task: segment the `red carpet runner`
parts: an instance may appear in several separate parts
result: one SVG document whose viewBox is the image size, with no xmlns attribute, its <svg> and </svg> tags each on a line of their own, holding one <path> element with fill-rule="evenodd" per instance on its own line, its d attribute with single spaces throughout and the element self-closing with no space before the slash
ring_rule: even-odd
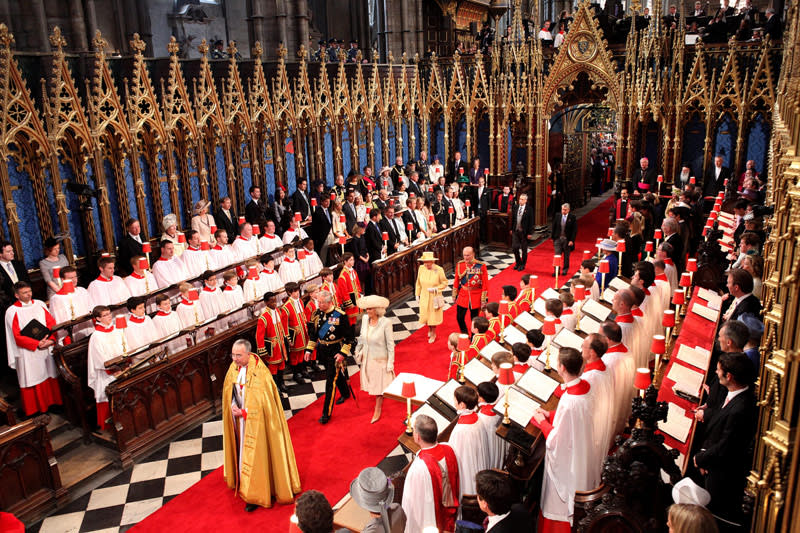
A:
<svg viewBox="0 0 800 533">
<path fill-rule="evenodd" d="M 401 433 L 406 406 L 390 399 L 384 402 L 383 413 L 379 423 L 369 424 L 374 406 L 370 397 L 359 393 L 359 380 L 355 377 L 350 380 L 358 396 L 359 406 L 352 400 L 334 408 L 332 420 L 325 427 L 317 423 L 323 406 L 321 398 L 288 420 L 303 490 L 315 489 L 323 492 L 333 505 L 348 492 L 350 483 L 364 467 L 378 464 L 397 444 L 396 438 Z M 227 489 L 220 467 L 134 527 L 136 533 L 171 531 L 197 532 L 206 531 L 230 531 L 240 528 L 258 527 L 259 531 L 283 533 L 288 530 L 288 521 L 293 511 L 293 505 L 278 505 L 246 514 L 243 502 Z M 414 372 L 441 380 L 446 377 L 449 358 L 446 341 L 449 333 L 458 330 L 454 307 L 444 313 L 444 323 L 439 327 L 437 341 L 430 346 L 427 341 L 427 330 L 420 329 L 396 346 L 396 372 Z M 594 250 L 595 240 L 608 225 L 609 198 L 579 220 L 576 247 L 571 259 L 572 272 L 578 269 L 583 249 Z M 539 276 L 537 294 L 554 283 L 552 272 L 553 244 L 548 240 L 529 253 L 526 272 Z M 521 273 L 508 268 L 490 280 L 490 301 L 498 301 L 503 285 L 512 284 L 517 286 Z"/>
</svg>

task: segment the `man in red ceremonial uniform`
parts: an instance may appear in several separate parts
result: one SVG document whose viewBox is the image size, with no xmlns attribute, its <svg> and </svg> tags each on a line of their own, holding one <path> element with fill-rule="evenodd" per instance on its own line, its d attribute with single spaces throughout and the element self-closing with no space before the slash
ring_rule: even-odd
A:
<svg viewBox="0 0 800 533">
<path fill-rule="evenodd" d="M 489 325 L 489 321 L 484 317 L 477 316 L 472 321 L 472 328 L 473 334 L 469 348 L 466 353 L 465 364 L 480 354 L 480 352 L 490 341 L 488 333 Z"/>
<path fill-rule="evenodd" d="M 56 339 L 54 334 L 43 335 L 35 331 L 47 333 L 44 328 L 51 329 L 57 324 L 43 302 L 34 300 L 30 284 L 24 281 L 18 281 L 14 286 L 14 292 L 17 299 L 5 312 L 5 328 L 8 363 L 10 368 L 16 369 L 19 383 L 23 407 L 26 417 L 38 412 L 46 412 L 50 405 L 61 405 L 62 401 L 57 379 L 57 370 L 51 352 Z"/>
<path fill-rule="evenodd" d="M 262 361 L 266 363 L 275 380 L 277 386 L 282 393 L 288 393 L 283 377 L 283 372 L 287 358 L 287 351 L 285 340 L 287 335 L 288 325 L 287 317 L 278 310 L 276 295 L 272 292 L 266 292 L 263 298 L 266 307 L 258 319 L 256 331 L 257 352 Z"/>
<path fill-rule="evenodd" d="M 357 273 L 354 268 L 355 260 L 353 254 L 349 252 L 345 252 L 342 256 L 343 267 L 337 282 L 337 290 L 336 294 L 342 308 L 346 313 L 351 325 L 355 326 L 359 313 L 359 309 L 357 305 L 357 300 L 363 296 L 363 294 Z"/>
<path fill-rule="evenodd" d="M 436 527 L 440 532 L 453 531 L 455 527 L 455 519 L 458 506 L 459 482 L 459 469 L 454 450 L 446 443 L 437 443 L 438 432 L 436 422 L 428 415 L 417 415 L 414 424 L 414 441 L 419 445 L 420 450 L 408 469 L 403 491 L 402 506 L 407 518 L 405 533 L 420 533 L 427 527 Z"/>
<path fill-rule="evenodd" d="M 293 380 L 298 384 L 306 384 L 305 378 L 311 378 L 304 364 L 304 353 L 309 340 L 306 315 L 300 296 L 300 285 L 295 282 L 290 282 L 285 285 L 285 289 L 288 296 L 280 310 L 285 317 L 287 326 L 289 357 L 289 363 L 293 370 Z"/>
<path fill-rule="evenodd" d="M 332 270 L 326 267 L 320 271 L 320 279 L 322 280 L 322 284 L 320 288 L 321 291 L 325 291 L 331 294 L 332 298 L 332 303 L 334 307 L 339 307 L 339 303 L 337 297 L 337 286 L 334 280 L 334 276 Z"/>
<path fill-rule="evenodd" d="M 321 285 L 314 284 L 306 285 L 306 291 L 309 296 L 308 301 L 304 309 L 306 328 L 313 314 L 318 308 L 317 299 L 321 290 Z M 317 362 L 317 354 L 316 349 L 310 352 L 306 362 L 306 371 L 319 372 L 323 370 Z"/>
<path fill-rule="evenodd" d="M 463 260 L 456 264 L 453 294 L 456 302 L 458 324 L 462 333 L 467 333 L 467 327 L 465 319 L 468 309 L 472 318 L 477 317 L 488 300 L 488 273 L 485 263 L 476 260 L 473 248 L 468 246 L 463 249 L 462 254 Z"/>
</svg>

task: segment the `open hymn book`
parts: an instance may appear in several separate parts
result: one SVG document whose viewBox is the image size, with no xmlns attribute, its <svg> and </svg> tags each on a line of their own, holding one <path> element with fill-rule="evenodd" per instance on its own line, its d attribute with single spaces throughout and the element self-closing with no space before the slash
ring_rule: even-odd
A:
<svg viewBox="0 0 800 533">
<path fill-rule="evenodd" d="M 509 417 L 513 422 L 524 428 L 528 425 L 536 409 L 540 407 L 539 403 L 519 390 L 512 387 L 508 389 Z M 494 411 L 501 415 L 504 415 L 505 409 L 505 395 L 501 395 L 494 407 Z"/>
<path fill-rule="evenodd" d="M 668 403 L 668 409 L 667 420 L 658 422 L 658 429 L 685 444 L 692 427 L 692 418 L 687 417 L 684 409 L 672 403 Z"/>
<path fill-rule="evenodd" d="M 548 401 L 560 383 L 534 368 L 530 368 L 517 381 L 516 386 L 530 394 L 543 403 Z"/>
</svg>

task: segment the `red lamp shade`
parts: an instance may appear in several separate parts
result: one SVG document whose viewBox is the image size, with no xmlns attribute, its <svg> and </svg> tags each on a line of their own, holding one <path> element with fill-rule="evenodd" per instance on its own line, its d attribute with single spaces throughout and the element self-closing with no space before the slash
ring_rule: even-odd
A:
<svg viewBox="0 0 800 533">
<path fill-rule="evenodd" d="M 406 226 L 407 231 L 409 231 L 409 232 L 413 230 L 413 223 L 409 222 Z"/>
<path fill-rule="evenodd" d="M 346 222 L 346 218 L 344 214 L 341 214 L 339 218 L 340 223 L 344 224 Z"/>
<path fill-rule="evenodd" d="M 685 295 L 682 290 L 678 289 L 676 289 L 673 294 L 672 303 L 674 305 L 683 305 L 685 302 Z"/>
<path fill-rule="evenodd" d="M 390 198 L 388 202 L 389 206 L 393 206 L 394 204 L 394 199 L 392 198 Z"/>
<path fill-rule="evenodd" d="M 696 184 L 696 178 L 693 176 L 691 176 L 690 179 L 690 184 Z"/>
<path fill-rule="evenodd" d="M 311 205 L 312 207 L 316 207 L 317 205 L 317 199 L 315 198 L 311 198 Z"/>
<path fill-rule="evenodd" d="M 63 280 L 63 287 L 64 291 L 68 294 L 71 294 L 75 292 L 75 288 L 72 280 L 70 279 L 65 279 L 67 280 Z"/>
<path fill-rule="evenodd" d="M 721 207 L 722 205 L 722 199 L 718 198 L 715 201 L 715 208 L 717 207 Z"/>
<path fill-rule="evenodd" d="M 712 211 L 709 215 L 709 218 L 713 220 L 715 220 L 718 218 L 718 214 L 716 211 Z"/>
<path fill-rule="evenodd" d="M 486 168 L 484 170 L 484 175 L 487 175 L 488 177 L 489 171 L 489 170 L 490 169 Z"/>
<path fill-rule="evenodd" d="M 544 335 L 551 336 L 556 334 L 555 321 L 555 317 L 546 317 L 541 330 Z"/>
<path fill-rule="evenodd" d="M 458 351 L 465 351 L 469 348 L 470 344 L 470 340 L 468 334 L 459 334 L 457 348 Z"/>
<path fill-rule="evenodd" d="M 346 244 L 346 240 L 347 240 L 346 236 L 342 235 L 343 236 L 339 236 L 339 244 L 342 245 Z"/>
<path fill-rule="evenodd" d="M 206 251 L 210 250 L 210 246 L 208 241 L 201 241 L 201 247 L 200 247 L 202 251 Z"/>
<path fill-rule="evenodd" d="M 636 372 L 634 384 L 634 388 L 641 390 L 646 390 L 650 385 L 651 381 L 650 374 L 650 370 L 647 368 L 638 368 Z"/>
<path fill-rule="evenodd" d="M 401 395 L 405 398 L 412 398 L 416 396 L 415 382 L 412 381 L 408 382 L 403 382 L 402 386 Z"/>
<path fill-rule="evenodd" d="M 252 227 L 252 231 L 254 235 L 259 235 L 260 233 L 260 226 L 257 224 L 253 224 Z"/>
<path fill-rule="evenodd" d="M 388 180 L 386 180 L 384 179 L 382 183 L 384 188 L 388 187 Z"/>
<path fill-rule="evenodd" d="M 502 363 L 500 366 L 498 379 L 497 383 L 500 385 L 507 385 L 505 386 L 513 385 L 515 381 L 513 373 L 513 367 L 511 363 Z"/>
<path fill-rule="evenodd" d="M 410 192 L 408 197 L 412 199 L 416 197 L 415 193 L 414 192 Z"/>
<path fill-rule="evenodd" d="M 675 314 L 674 310 L 664 310 L 662 318 L 662 327 L 667 327 L 671 328 L 675 326 Z"/>
<path fill-rule="evenodd" d="M 690 272 L 697 272 L 698 267 L 697 266 L 697 259 L 695 258 L 689 258 L 687 262 L 687 271 Z"/>
<path fill-rule="evenodd" d="M 654 245 L 653 241 L 647 241 L 645 244 L 645 251 L 647 252 L 651 252 L 651 254 L 654 250 Z"/>
<path fill-rule="evenodd" d="M 464 170 L 463 168 L 459 168 L 459 174 L 462 175 L 464 174 Z"/>
<path fill-rule="evenodd" d="M 584 250 L 582 254 L 582 261 L 590 260 L 593 256 L 593 254 L 588 250 Z"/>
<path fill-rule="evenodd" d="M 708 225 L 706 225 L 703 230 L 702 232 L 702 236 L 707 236 L 708 232 L 712 230 L 712 226 Z"/>
<path fill-rule="evenodd" d="M 430 223 L 431 222 L 434 222 L 434 215 L 432 214 L 430 214 L 428 219 Z"/>
<path fill-rule="evenodd" d="M 584 286 L 582 285 L 574 285 L 573 288 L 573 295 L 575 300 L 578 301 L 582 301 L 585 299 L 586 295 L 586 291 Z"/>
<path fill-rule="evenodd" d="M 248 279 L 254 280 L 258 278 L 258 272 L 256 267 L 255 266 L 251 266 L 248 270 Z"/>
<path fill-rule="evenodd" d="M 730 179 L 725 179 L 723 183 L 724 187 L 727 187 L 729 180 Z"/>
<path fill-rule="evenodd" d="M 453 206 L 448 206 L 448 214 L 452 214 L 454 213 L 454 209 Z"/>
<path fill-rule="evenodd" d="M 194 301 L 198 301 L 199 299 L 199 293 L 196 289 L 192 289 L 188 292 L 189 300 Z"/>
<path fill-rule="evenodd" d="M 465 202 L 464 201 L 466 207 L 470 207 L 471 205 L 471 201 L 468 199 L 466 199 Z"/>
<path fill-rule="evenodd" d="M 306 259 L 307 253 L 304 249 L 299 249 L 297 252 L 297 258 L 298 260 L 302 260 Z"/>
<path fill-rule="evenodd" d="M 691 274 L 688 272 L 683 272 L 680 279 L 679 286 L 686 288 L 691 286 Z"/>
<path fill-rule="evenodd" d="M 617 240 L 616 251 L 619 252 L 625 252 L 626 250 L 626 244 L 625 240 L 619 240 L 618 242 Z"/>
<path fill-rule="evenodd" d="M 218 229 L 217 226 L 212 224 L 210 227 L 210 233 L 213 235 L 217 230 Z"/>
<path fill-rule="evenodd" d="M 60 277 L 60 267 L 57 266 L 52 269 L 52 273 L 51 275 L 53 279 L 56 279 Z"/>
<path fill-rule="evenodd" d="M 184 233 L 178 233 L 178 242 L 180 243 L 184 243 L 186 242 L 185 235 Z"/>
<path fill-rule="evenodd" d="M 599 264 L 599 272 L 602 274 L 606 274 L 610 272 L 610 269 L 608 260 L 601 260 Z"/>
<path fill-rule="evenodd" d="M 614 228 L 612 227 L 611 226 L 608 230 L 608 235 L 607 233 L 608 238 L 610 238 L 612 237 L 614 232 Z"/>
<path fill-rule="evenodd" d="M 598 237 L 597 239 L 596 237 L 596 246 L 599 247 L 599 246 L 602 242 L 604 239 L 602 237 Z"/>
<path fill-rule="evenodd" d="M 142 252 L 145 253 L 151 253 L 152 251 L 151 243 L 149 242 L 144 242 L 142 245 Z"/>
<path fill-rule="evenodd" d="M 498 309 L 498 314 L 501 315 L 507 315 L 509 312 L 508 301 L 506 300 L 502 300 L 499 302 Z"/>
<path fill-rule="evenodd" d="M 384 241 L 388 241 L 389 239 L 389 237 L 388 232 L 382 232 L 382 240 Z"/>
<path fill-rule="evenodd" d="M 553 260 L 553 266 L 561 268 L 563 265 L 562 256 L 560 255 L 554 255 Z"/>
<path fill-rule="evenodd" d="M 127 324 L 126 319 L 124 316 L 117 316 L 115 320 L 115 327 L 118 329 L 123 329 L 127 328 Z"/>
<path fill-rule="evenodd" d="M 665 336 L 661 335 L 653 335 L 651 346 L 651 353 L 663 355 L 666 351 L 665 340 Z"/>
<path fill-rule="evenodd" d="M 663 183 L 663 175 L 658 175 L 657 178 L 657 182 L 659 183 Z"/>
<path fill-rule="evenodd" d="M 663 238 L 663 234 L 661 229 L 655 229 L 654 232 L 654 238 L 659 240 Z"/>
<path fill-rule="evenodd" d="M 148 269 L 150 267 L 146 258 L 140 258 L 138 263 L 139 269 L 144 270 Z"/>
<path fill-rule="evenodd" d="M 373 189 L 373 184 L 368 182 L 367 185 L 368 191 L 372 191 Z"/>
<path fill-rule="evenodd" d="M 301 213 L 299 212 L 295 212 L 294 215 L 294 219 L 297 221 L 301 221 L 302 219 Z"/>
<path fill-rule="evenodd" d="M 331 192 L 330 195 L 330 200 L 333 201 L 336 199 L 336 195 L 335 192 Z"/>
<path fill-rule="evenodd" d="M 246 221 L 245 217 L 243 216 L 239 216 L 238 219 L 238 224 L 240 225 L 245 223 Z"/>
</svg>

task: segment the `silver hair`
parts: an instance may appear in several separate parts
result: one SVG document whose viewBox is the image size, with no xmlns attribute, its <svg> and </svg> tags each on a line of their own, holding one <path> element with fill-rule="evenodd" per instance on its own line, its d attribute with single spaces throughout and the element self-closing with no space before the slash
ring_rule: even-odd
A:
<svg viewBox="0 0 800 533">
<path fill-rule="evenodd" d="M 252 347 L 251 342 L 245 339 L 237 339 L 233 344 L 233 346 L 240 346 L 244 348 L 247 353 L 250 353 L 252 351 Z"/>
<path fill-rule="evenodd" d="M 329 291 L 325 290 L 319 292 L 318 297 L 317 296 L 318 301 L 332 302 L 333 297 L 331 293 Z"/>
<path fill-rule="evenodd" d="M 565 203 L 561 206 L 562 208 L 567 207 L 565 208 L 570 209 L 570 205 L 569 203 Z"/>
</svg>

